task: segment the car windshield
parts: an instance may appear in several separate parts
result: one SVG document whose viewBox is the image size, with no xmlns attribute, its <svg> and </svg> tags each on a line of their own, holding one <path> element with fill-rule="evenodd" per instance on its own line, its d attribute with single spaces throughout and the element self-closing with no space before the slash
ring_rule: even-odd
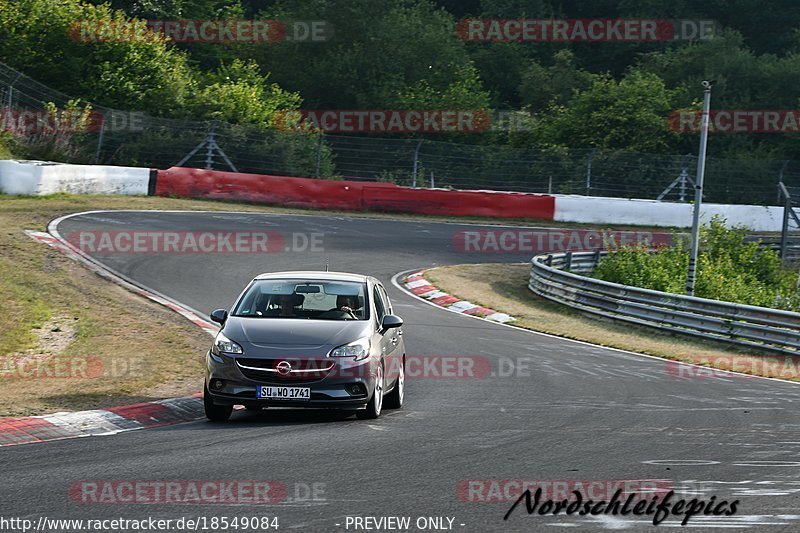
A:
<svg viewBox="0 0 800 533">
<path fill-rule="evenodd" d="M 283 318 L 329 320 L 365 320 L 369 318 L 365 295 L 366 291 L 365 284 L 357 282 L 283 279 L 277 280 L 254 280 L 233 311 L 233 316 L 256 318 Z"/>
</svg>

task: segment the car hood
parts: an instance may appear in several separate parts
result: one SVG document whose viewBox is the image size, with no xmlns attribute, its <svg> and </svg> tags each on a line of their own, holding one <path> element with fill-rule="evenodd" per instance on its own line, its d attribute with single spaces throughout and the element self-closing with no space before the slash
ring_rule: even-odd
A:
<svg viewBox="0 0 800 533">
<path fill-rule="evenodd" d="M 262 348 L 282 347 L 309 348 L 333 347 L 348 343 L 371 334 L 370 321 L 352 321 L 318 320 L 271 318 L 254 318 L 232 317 L 225 323 L 224 334 L 239 343 L 243 341 L 254 346 Z"/>
</svg>

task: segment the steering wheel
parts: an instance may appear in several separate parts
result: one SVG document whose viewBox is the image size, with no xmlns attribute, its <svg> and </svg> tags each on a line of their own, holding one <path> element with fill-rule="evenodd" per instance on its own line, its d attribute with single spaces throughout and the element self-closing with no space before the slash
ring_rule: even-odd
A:
<svg viewBox="0 0 800 533">
<path fill-rule="evenodd" d="M 352 319 L 355 320 L 359 320 L 352 309 L 348 307 L 343 307 L 339 309 L 330 310 L 319 315 L 320 318 L 328 319 L 339 318 L 346 320 Z"/>
<path fill-rule="evenodd" d="M 348 313 L 353 319 L 357 320 L 358 318 L 355 313 L 355 311 L 351 308 L 347 306 L 343 306 L 338 310 L 344 313 Z"/>
</svg>

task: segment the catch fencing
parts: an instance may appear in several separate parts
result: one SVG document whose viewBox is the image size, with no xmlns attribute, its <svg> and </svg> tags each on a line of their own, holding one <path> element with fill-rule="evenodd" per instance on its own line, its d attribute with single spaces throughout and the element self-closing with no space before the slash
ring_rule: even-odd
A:
<svg viewBox="0 0 800 533">
<path fill-rule="evenodd" d="M 482 133 L 413 136 L 292 132 L 224 122 L 158 117 L 93 105 L 89 108 L 96 119 L 90 127 L 76 131 L 50 131 L 40 128 L 15 128 L 15 120 L 28 111 L 87 109 L 82 103 L 0 63 L 0 135 L 12 135 L 27 158 L 77 163 L 159 168 L 177 166 L 262 174 L 393 183 L 406 186 L 582 195 L 692 202 L 696 157 L 689 155 L 663 155 L 611 150 L 544 148 L 510 145 L 502 121 Z M 780 201 L 778 182 L 800 187 L 800 161 L 766 160 L 739 160 L 708 158 L 705 183 L 705 202 L 774 205 Z"/>
</svg>

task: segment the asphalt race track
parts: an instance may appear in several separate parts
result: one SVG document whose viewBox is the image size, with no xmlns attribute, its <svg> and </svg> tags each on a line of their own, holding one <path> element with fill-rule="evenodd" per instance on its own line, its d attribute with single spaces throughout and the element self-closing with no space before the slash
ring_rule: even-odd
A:
<svg viewBox="0 0 800 533">
<path fill-rule="evenodd" d="M 652 530 L 652 517 L 527 515 L 522 504 L 506 522 L 502 518 L 513 502 L 475 502 L 456 491 L 470 480 L 524 480 L 575 481 L 656 480 L 658 486 L 683 491 L 684 499 L 740 500 L 735 516 L 693 516 L 686 529 L 697 531 L 734 527 L 756 531 L 800 531 L 800 512 L 797 507 L 800 484 L 800 386 L 778 381 L 732 377 L 682 378 L 664 361 L 531 333 L 451 313 L 411 297 L 390 283 L 395 273 L 442 264 L 529 261 L 528 254 L 464 254 L 453 249 L 452 235 L 466 226 L 444 223 L 336 217 L 211 213 L 109 212 L 77 216 L 60 223 L 62 236 L 74 231 L 153 230 L 276 231 L 289 241 L 292 234 L 322 234 L 323 251 L 294 251 L 270 254 L 136 254 L 96 255 L 97 259 L 134 280 L 202 312 L 229 306 L 248 280 L 260 272 L 302 269 L 323 270 L 327 259 L 332 270 L 370 273 L 383 281 L 405 325 L 408 356 L 470 356 L 490 358 L 494 374 L 474 379 L 408 377 L 406 406 L 371 423 L 334 413 L 269 409 L 261 413 L 237 412 L 226 425 L 197 422 L 149 430 L 0 449 L 0 500 L 6 516 L 62 518 L 278 516 L 281 531 L 365 531 L 346 526 L 347 517 L 410 516 L 413 532 L 417 517 L 451 517 L 453 531 L 599 531 L 607 529 Z M 278 480 L 286 484 L 288 499 L 275 505 L 77 504 L 68 497 L 69 486 L 80 480 L 253 480 Z M 670 517 L 656 529 L 680 527 L 680 518 Z M 169 357 L 169 353 L 155 347 L 149 357 Z M 317 499 L 308 497 L 308 487 L 318 488 Z"/>
</svg>

